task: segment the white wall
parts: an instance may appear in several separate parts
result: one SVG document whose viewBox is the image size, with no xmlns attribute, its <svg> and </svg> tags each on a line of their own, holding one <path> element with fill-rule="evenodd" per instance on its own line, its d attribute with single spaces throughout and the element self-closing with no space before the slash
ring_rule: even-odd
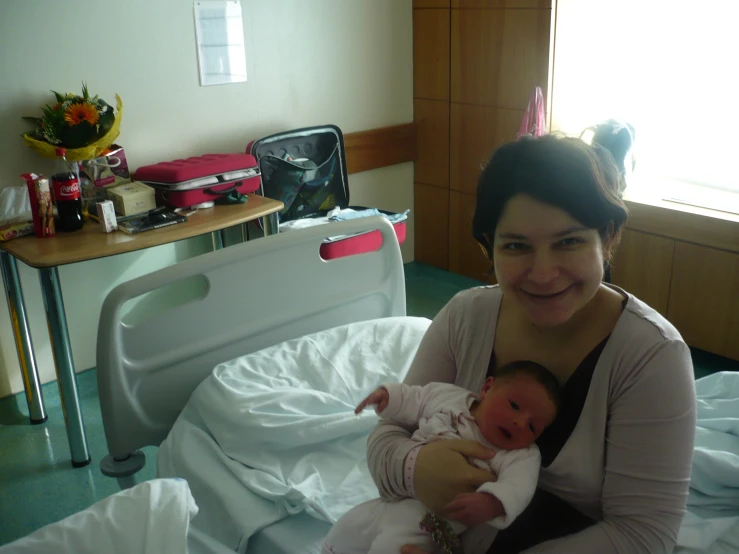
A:
<svg viewBox="0 0 739 554">
<path fill-rule="evenodd" d="M 53 101 L 50 88 L 61 92 L 79 91 L 84 79 L 92 92 L 112 103 L 117 92 L 125 102 L 120 142 L 125 147 L 130 167 L 207 152 L 241 152 L 249 140 L 280 130 L 325 123 L 338 124 L 345 133 L 412 121 L 412 0 L 241 0 L 247 49 L 248 83 L 200 88 L 198 76 L 192 0 L 0 0 L 0 187 L 22 185 L 19 175 L 27 171 L 46 172 L 49 163 L 25 147 L 19 135 L 28 128 L 21 115 L 39 115 L 39 106 Z M 179 244 L 59 268 L 75 361 L 78 371 L 94 366 L 97 322 L 102 299 L 115 284 L 207 250 L 209 241 L 200 237 Z M 351 176 L 351 202 L 400 211 L 413 206 L 413 164 L 405 164 Z M 44 382 L 55 378 L 37 271 L 19 263 L 39 371 Z M 23 390 L 6 302 L 0 300 L 0 396 Z M 403 259 L 413 259 L 412 217 Z"/>
</svg>

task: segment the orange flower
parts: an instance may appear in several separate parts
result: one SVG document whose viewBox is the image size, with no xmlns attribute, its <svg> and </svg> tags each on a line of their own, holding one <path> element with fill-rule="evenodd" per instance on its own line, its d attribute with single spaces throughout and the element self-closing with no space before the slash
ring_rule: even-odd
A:
<svg viewBox="0 0 739 554">
<path fill-rule="evenodd" d="M 94 107 L 87 103 L 77 103 L 71 105 L 64 114 L 64 120 L 72 126 L 76 125 L 86 120 L 90 125 L 94 125 L 98 122 L 99 116 L 97 111 Z"/>
</svg>

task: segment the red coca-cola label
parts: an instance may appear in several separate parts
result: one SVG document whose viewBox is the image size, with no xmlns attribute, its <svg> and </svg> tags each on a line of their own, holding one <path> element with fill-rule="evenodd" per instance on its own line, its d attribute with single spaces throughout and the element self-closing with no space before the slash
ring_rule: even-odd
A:
<svg viewBox="0 0 739 554">
<path fill-rule="evenodd" d="M 55 179 L 53 181 L 55 197 L 57 201 L 74 200 L 81 197 L 79 183 L 76 177 L 74 178 L 61 180 Z"/>
</svg>

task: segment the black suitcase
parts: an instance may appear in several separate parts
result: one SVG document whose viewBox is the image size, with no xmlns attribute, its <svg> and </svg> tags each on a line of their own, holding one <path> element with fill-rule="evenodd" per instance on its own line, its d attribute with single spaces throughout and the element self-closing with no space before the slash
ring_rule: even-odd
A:
<svg viewBox="0 0 739 554">
<path fill-rule="evenodd" d="M 282 201 L 286 207 L 277 215 L 280 223 L 309 218 L 325 218 L 333 208 L 351 208 L 359 212 L 369 208 L 349 205 L 349 191 L 345 148 L 343 134 L 339 127 L 332 124 L 298 129 L 275 134 L 250 142 L 245 151 L 255 157 L 259 165 L 262 178 L 262 194 L 267 197 Z M 378 230 L 337 240 L 328 240 L 321 245 L 321 255 L 325 260 L 377 250 L 383 241 Z M 407 231 L 405 214 L 396 214 L 381 210 L 376 211 L 391 219 L 400 245 L 405 241 Z"/>
</svg>

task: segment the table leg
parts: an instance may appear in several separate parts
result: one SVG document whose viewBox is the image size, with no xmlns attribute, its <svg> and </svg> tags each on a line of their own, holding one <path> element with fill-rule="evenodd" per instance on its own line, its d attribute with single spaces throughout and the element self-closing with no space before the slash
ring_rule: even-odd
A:
<svg viewBox="0 0 739 554">
<path fill-rule="evenodd" d="M 47 315 L 47 319 L 57 373 L 58 382 L 73 466 L 78 467 L 86 466 L 91 460 L 87 444 L 83 419 L 80 407 L 75 370 L 58 272 L 57 267 L 39 268 L 42 293 Z"/>
<path fill-rule="evenodd" d="M 219 231 L 212 231 L 211 235 L 213 250 L 219 250 L 223 248 L 224 244 L 223 237 Z"/>
<path fill-rule="evenodd" d="M 4 251 L 0 251 L 0 268 L 2 272 L 16 347 L 22 375 L 31 424 L 39 424 L 45 422 L 47 418 L 35 358 L 19 275 L 15 258 Z"/>
<path fill-rule="evenodd" d="M 279 233 L 279 222 L 277 213 L 272 213 L 262 218 L 264 233 L 265 237 L 266 236 Z"/>
</svg>

